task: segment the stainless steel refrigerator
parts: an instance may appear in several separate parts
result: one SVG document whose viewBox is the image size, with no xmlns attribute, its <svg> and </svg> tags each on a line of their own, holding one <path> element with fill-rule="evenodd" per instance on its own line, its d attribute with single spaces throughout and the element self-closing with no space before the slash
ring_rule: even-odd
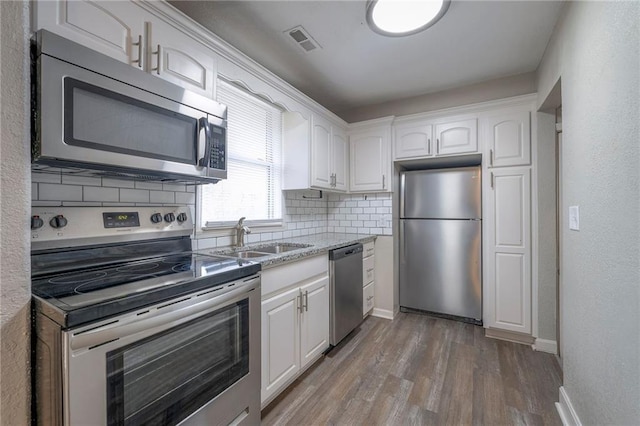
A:
<svg viewBox="0 0 640 426">
<path fill-rule="evenodd" d="M 472 322 L 481 323 L 482 313 L 481 253 L 482 249 L 481 212 L 481 167 L 471 167 L 401 172 L 400 227 L 400 307 L 465 318 Z"/>
</svg>

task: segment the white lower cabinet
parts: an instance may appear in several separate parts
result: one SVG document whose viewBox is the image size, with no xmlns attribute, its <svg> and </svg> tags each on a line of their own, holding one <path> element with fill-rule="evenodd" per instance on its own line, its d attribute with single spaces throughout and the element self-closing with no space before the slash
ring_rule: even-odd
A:
<svg viewBox="0 0 640 426">
<path fill-rule="evenodd" d="M 262 275 L 262 336 L 261 363 L 262 369 L 261 378 L 261 402 L 263 407 L 271 401 L 322 354 L 329 346 L 329 290 L 328 259 L 327 255 L 321 255 L 265 270 Z"/>
<path fill-rule="evenodd" d="M 297 374 L 300 368 L 300 344 L 299 299 L 300 291 L 298 287 L 294 289 L 262 301 L 262 400 L 267 397 Z"/>
<path fill-rule="evenodd" d="M 486 299 L 487 307 L 486 326 L 507 331 L 528 334 L 532 333 L 531 308 L 531 171 L 528 167 L 515 167 L 490 170 L 489 174 L 488 215 L 487 256 L 485 264 L 487 270 L 486 291 Z"/>
<path fill-rule="evenodd" d="M 363 289 L 363 316 L 365 316 L 373 309 L 374 305 L 374 293 L 375 291 L 374 282 L 367 284 Z"/>
<path fill-rule="evenodd" d="M 301 322 L 301 367 L 304 368 L 316 359 L 329 345 L 329 319 L 328 314 L 330 307 L 328 277 L 323 277 L 313 282 L 305 285 L 300 288 L 303 300 L 303 308 L 300 316 Z"/>
<path fill-rule="evenodd" d="M 375 245 L 374 241 L 363 244 L 363 317 L 367 315 L 372 310 L 374 306 L 375 280 Z"/>
</svg>

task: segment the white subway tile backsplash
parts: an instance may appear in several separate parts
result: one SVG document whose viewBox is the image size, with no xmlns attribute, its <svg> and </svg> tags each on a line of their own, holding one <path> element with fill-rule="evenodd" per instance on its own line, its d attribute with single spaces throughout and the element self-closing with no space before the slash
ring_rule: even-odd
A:
<svg viewBox="0 0 640 426">
<path fill-rule="evenodd" d="M 163 184 L 161 183 L 156 182 L 140 181 L 135 181 L 134 184 L 135 189 L 145 189 L 149 190 L 162 191 L 163 189 Z"/>
<path fill-rule="evenodd" d="M 134 188 L 136 182 L 132 181 L 119 179 L 103 178 L 102 179 L 102 186 L 105 187 L 129 188 Z"/>
<path fill-rule="evenodd" d="M 100 202 L 95 202 L 75 201 L 63 201 L 62 204 L 63 206 L 74 207 L 98 207 L 102 205 L 102 203 Z"/>
<path fill-rule="evenodd" d="M 56 183 L 61 184 L 61 175 L 62 174 L 58 173 L 33 172 L 32 173 L 32 182 L 43 183 Z"/>
<path fill-rule="evenodd" d="M 98 186 L 98 187 L 102 185 L 102 180 L 101 178 L 71 175 L 62 175 L 61 180 L 62 184 L 73 185 L 94 186 Z"/>
<path fill-rule="evenodd" d="M 182 192 L 186 192 L 186 185 L 182 184 L 174 184 L 164 183 L 163 186 L 163 190 L 168 191 Z"/>
<path fill-rule="evenodd" d="M 42 201 L 82 201 L 83 193 L 83 186 L 55 184 L 39 183 L 39 195 L 38 199 Z"/>
<path fill-rule="evenodd" d="M 120 201 L 127 202 L 146 203 L 150 203 L 149 196 L 150 191 L 146 190 L 128 189 L 124 189 L 120 188 Z"/>
<path fill-rule="evenodd" d="M 119 188 L 89 187 L 83 187 L 83 201 L 100 202 L 116 202 L 120 201 L 119 194 Z"/>
<path fill-rule="evenodd" d="M 176 199 L 174 192 L 164 191 L 149 191 L 149 199 L 150 203 L 177 203 Z M 162 185 L 159 186 L 162 188 Z"/>
<path fill-rule="evenodd" d="M 31 205 L 37 207 L 60 206 L 61 206 L 63 202 L 57 201 L 48 201 L 34 200 L 36 201 L 32 201 Z"/>
</svg>

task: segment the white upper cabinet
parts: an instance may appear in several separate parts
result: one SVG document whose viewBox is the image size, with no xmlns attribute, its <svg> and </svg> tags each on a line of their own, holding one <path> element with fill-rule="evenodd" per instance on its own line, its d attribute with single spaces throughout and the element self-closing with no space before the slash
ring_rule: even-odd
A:
<svg viewBox="0 0 640 426">
<path fill-rule="evenodd" d="M 349 148 L 346 133 L 341 129 L 334 126 L 332 129 L 332 151 L 331 149 L 332 164 L 331 168 L 333 172 L 333 188 L 336 190 L 347 191 L 348 187 L 348 168 Z"/>
<path fill-rule="evenodd" d="M 346 132 L 340 127 L 319 114 L 309 113 L 310 119 L 297 112 L 284 112 L 283 117 L 283 190 L 318 189 L 345 193 L 348 189 L 349 161 L 349 150 Z"/>
<path fill-rule="evenodd" d="M 433 126 L 430 124 L 423 123 L 419 124 L 408 124 L 395 126 L 395 158 L 398 159 L 429 156 L 433 154 L 432 146 L 433 136 Z"/>
<path fill-rule="evenodd" d="M 46 29 L 85 46 L 162 78 L 187 89 L 211 98 L 215 98 L 215 62 L 213 52 L 159 18 L 144 10 L 132 2 L 120 1 L 58 0 L 54 1 L 37 1 L 35 11 L 35 29 Z"/>
<path fill-rule="evenodd" d="M 311 186 L 323 188 L 332 188 L 333 184 L 333 174 L 331 166 L 331 124 L 315 114 L 312 119 L 311 159 Z"/>
<path fill-rule="evenodd" d="M 179 32 L 169 25 L 161 21 L 157 21 L 149 24 L 148 39 L 148 58 L 149 70 L 161 78 L 208 97 L 213 98 L 215 94 L 214 85 L 214 59 L 212 54 L 189 37 Z"/>
<path fill-rule="evenodd" d="M 310 184 L 311 188 L 320 189 L 326 189 L 336 191 L 347 191 L 348 147 L 345 131 L 333 125 L 326 119 L 318 115 L 313 115 L 312 121 L 311 138 L 311 175 Z M 289 166 L 285 163 L 285 167 Z"/>
<path fill-rule="evenodd" d="M 506 112 L 485 118 L 482 122 L 486 146 L 489 150 L 489 167 L 498 167 L 528 165 L 531 163 L 531 147 L 530 114 L 528 110 Z"/>
<path fill-rule="evenodd" d="M 477 124 L 477 118 L 472 119 L 456 120 L 437 123 L 435 126 L 436 150 L 434 154 L 439 155 L 456 154 L 471 153 L 478 151 Z"/>
<path fill-rule="evenodd" d="M 473 116 L 457 116 L 453 117 L 427 118 L 419 119 L 415 118 L 398 120 L 394 125 L 394 160 L 401 160 L 439 156 L 454 155 L 475 153 L 479 151 L 478 141 L 477 118 Z"/>
<path fill-rule="evenodd" d="M 371 124 L 357 123 L 350 132 L 349 140 L 350 150 L 350 177 L 349 188 L 351 192 L 380 192 L 389 191 L 391 171 L 390 149 L 391 133 L 391 119 L 385 124 L 381 125 L 378 121 Z"/>
<path fill-rule="evenodd" d="M 142 68 L 144 60 L 144 43 L 139 43 L 143 39 L 146 16 L 145 12 L 131 3 L 119 1 L 111 2 L 96 2 L 84 0 L 58 0 L 56 1 L 38 1 L 35 8 L 34 21 L 35 29 L 45 29 L 123 62 Z"/>
</svg>

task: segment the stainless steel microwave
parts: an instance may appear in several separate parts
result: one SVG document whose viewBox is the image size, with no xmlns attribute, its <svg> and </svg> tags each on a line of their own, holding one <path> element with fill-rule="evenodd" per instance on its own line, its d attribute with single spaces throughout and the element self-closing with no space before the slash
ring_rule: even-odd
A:
<svg viewBox="0 0 640 426">
<path fill-rule="evenodd" d="M 36 33 L 33 49 L 32 136 L 32 165 L 34 170 L 52 170 L 84 175 L 201 183 L 214 183 L 227 177 L 226 106 L 63 38 L 45 30 Z"/>
</svg>

